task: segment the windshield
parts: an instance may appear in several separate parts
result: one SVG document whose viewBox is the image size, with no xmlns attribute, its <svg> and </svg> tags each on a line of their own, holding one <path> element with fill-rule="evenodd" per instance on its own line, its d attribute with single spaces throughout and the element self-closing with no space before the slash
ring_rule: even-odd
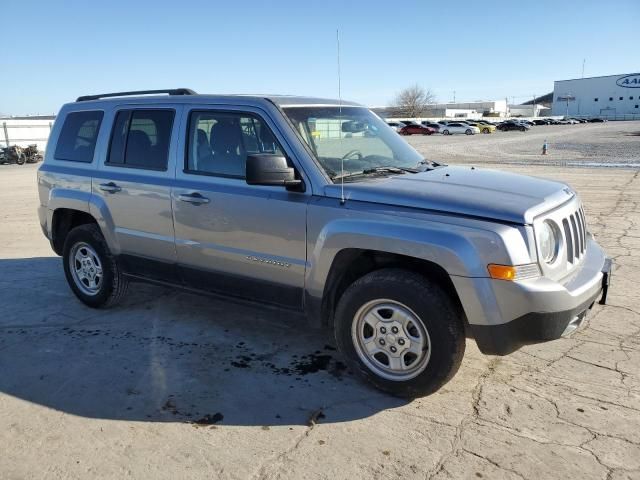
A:
<svg viewBox="0 0 640 480">
<path fill-rule="evenodd" d="M 301 136 L 307 142 L 322 167 L 332 180 L 347 176 L 355 177 L 374 171 L 387 174 L 404 169 L 423 169 L 426 162 L 422 156 L 402 139 L 398 134 L 376 115 L 366 108 L 349 106 L 313 106 L 297 107 L 293 106 L 284 108 L 285 113 Z M 381 167 L 386 167 L 383 173 Z"/>
</svg>

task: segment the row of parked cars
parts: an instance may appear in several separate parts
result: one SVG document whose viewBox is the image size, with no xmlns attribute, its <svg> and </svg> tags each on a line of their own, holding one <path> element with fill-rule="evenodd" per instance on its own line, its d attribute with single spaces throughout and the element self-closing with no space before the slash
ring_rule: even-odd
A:
<svg viewBox="0 0 640 480">
<path fill-rule="evenodd" d="M 548 118 L 532 120 L 511 119 L 500 122 L 493 122 L 486 120 L 442 120 L 437 122 L 427 121 L 422 121 L 420 124 L 410 120 L 402 121 L 395 121 L 387 122 L 388 125 L 396 130 L 400 135 L 431 135 L 437 133 L 446 135 L 459 134 L 473 135 L 479 133 L 488 134 L 493 133 L 497 130 L 506 131 L 516 130 L 525 132 L 535 125 L 556 125 L 601 122 L 606 121 L 598 118 L 588 119 L 567 118 L 559 120 Z"/>
<path fill-rule="evenodd" d="M 412 135 L 416 134 L 429 135 L 437 133 L 446 135 L 457 134 L 462 134 L 471 135 L 481 133 L 493 133 L 496 129 L 496 125 L 491 122 L 483 120 L 473 121 L 458 121 L 444 120 L 437 122 L 424 121 L 420 123 L 408 120 L 400 122 L 388 122 L 388 125 L 395 129 L 400 135 Z"/>
</svg>

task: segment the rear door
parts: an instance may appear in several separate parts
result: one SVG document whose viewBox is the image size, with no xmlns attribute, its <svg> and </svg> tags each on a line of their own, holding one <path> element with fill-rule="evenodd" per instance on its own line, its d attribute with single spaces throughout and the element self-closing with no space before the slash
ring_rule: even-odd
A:
<svg viewBox="0 0 640 480">
<path fill-rule="evenodd" d="M 298 309 L 302 308 L 306 254 L 306 214 L 311 192 L 293 192 L 281 187 L 247 185 L 245 178 L 246 156 L 253 153 L 268 153 L 285 155 L 294 164 L 284 139 L 271 119 L 258 108 L 228 106 L 217 108 L 204 105 L 190 107 L 185 113 L 186 127 L 181 135 L 183 158 L 177 163 L 176 182 L 172 197 L 176 235 L 176 246 L 179 268 L 185 283 L 194 288 Z"/>
<path fill-rule="evenodd" d="M 130 272 L 161 280 L 174 280 L 176 258 L 171 203 L 171 188 L 175 173 L 176 146 L 172 139 L 176 137 L 180 125 L 182 106 L 165 104 L 151 105 L 118 106 L 112 113 L 112 129 L 108 148 L 103 157 L 92 183 L 93 194 L 100 199 L 110 217 L 105 220 L 112 223 L 106 227 L 114 233 L 119 255 L 126 269 Z"/>
</svg>

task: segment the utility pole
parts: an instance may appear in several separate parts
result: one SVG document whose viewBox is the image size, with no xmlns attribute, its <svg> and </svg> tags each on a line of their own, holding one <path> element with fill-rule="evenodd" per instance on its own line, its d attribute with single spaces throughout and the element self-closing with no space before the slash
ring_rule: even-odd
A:
<svg viewBox="0 0 640 480">
<path fill-rule="evenodd" d="M 533 118 L 536 118 L 536 96 L 537 95 L 533 94 L 533 105 L 532 103 L 533 109 Z"/>
<path fill-rule="evenodd" d="M 457 102 L 456 101 L 456 92 L 454 89 L 453 94 L 453 103 Z"/>
<path fill-rule="evenodd" d="M 582 68 L 582 73 L 581 78 L 584 78 L 584 74 L 585 64 L 586 59 L 583 59 Z"/>
</svg>

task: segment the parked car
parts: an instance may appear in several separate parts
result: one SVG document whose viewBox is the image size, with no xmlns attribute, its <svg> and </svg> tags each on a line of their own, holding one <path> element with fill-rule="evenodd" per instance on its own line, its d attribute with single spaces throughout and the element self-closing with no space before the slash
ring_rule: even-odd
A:
<svg viewBox="0 0 640 480">
<path fill-rule="evenodd" d="M 396 131 L 398 132 L 399 130 L 405 126 L 405 124 L 401 122 L 387 122 L 387 126 L 388 125 Z"/>
<path fill-rule="evenodd" d="M 480 122 L 475 122 L 471 121 L 466 123 L 469 125 L 478 128 L 481 133 L 486 134 L 494 133 L 496 131 L 496 127 L 493 125 L 488 124 Z"/>
<path fill-rule="evenodd" d="M 442 128 L 441 133 L 444 135 L 458 134 L 462 134 L 471 135 L 480 133 L 480 128 L 458 122 L 450 122 Z"/>
<path fill-rule="evenodd" d="M 398 132 L 402 135 L 413 135 L 417 134 L 422 135 L 431 135 L 437 132 L 435 129 L 427 126 L 416 124 L 408 125 L 401 128 Z"/>
<path fill-rule="evenodd" d="M 534 122 L 533 123 L 538 126 L 543 125 L 547 125 L 551 124 L 546 120 L 542 119 L 536 119 L 532 121 Z"/>
<path fill-rule="evenodd" d="M 462 361 L 468 333 L 485 354 L 506 355 L 526 345 L 555 339 L 576 330 L 596 300 L 606 301 L 611 262 L 590 234 L 579 195 L 564 183 L 479 168 L 442 165 L 426 160 L 370 110 L 353 102 L 286 96 L 197 95 L 187 88 L 84 96 L 62 107 L 51 132 L 44 162 L 38 170 L 39 222 L 55 253 L 62 256 L 61 267 L 72 292 L 88 307 L 105 308 L 120 301 L 129 287 L 135 295 L 139 280 L 240 300 L 256 301 L 306 317 L 310 325 L 330 329 L 349 370 L 383 391 L 410 398 L 435 392 L 454 376 Z M 299 135 L 337 122 L 348 136 Z M 241 318 L 244 329 L 252 329 L 251 318 Z M 60 296 L 61 309 L 71 300 Z"/>
<path fill-rule="evenodd" d="M 593 123 L 601 123 L 606 122 L 606 120 L 599 118 L 592 118 L 588 120 L 588 122 Z"/>
<path fill-rule="evenodd" d="M 441 129 L 443 126 L 443 125 L 438 123 L 426 121 L 424 121 L 421 123 L 425 126 L 432 128 L 437 132 L 435 133 L 440 133 Z"/>
<path fill-rule="evenodd" d="M 513 130 L 526 131 L 530 129 L 530 127 L 526 124 L 514 121 L 505 121 L 497 126 L 497 129 L 503 131 L 509 131 Z"/>
</svg>

